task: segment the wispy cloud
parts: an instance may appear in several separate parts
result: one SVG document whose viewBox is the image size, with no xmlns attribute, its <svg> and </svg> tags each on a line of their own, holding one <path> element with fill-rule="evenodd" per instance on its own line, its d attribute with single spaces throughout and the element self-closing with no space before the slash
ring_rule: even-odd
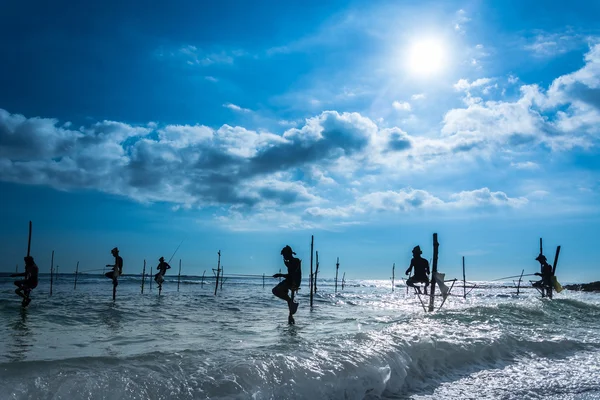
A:
<svg viewBox="0 0 600 400">
<path fill-rule="evenodd" d="M 222 105 L 224 106 L 223 107 L 230 109 L 237 112 L 246 113 L 250 113 L 251 111 L 250 109 L 244 108 L 241 107 L 235 104 L 230 103 L 226 103 Z"/>
<path fill-rule="evenodd" d="M 412 107 L 411 107 L 410 103 L 406 102 L 402 102 L 394 101 L 392 104 L 393 108 L 399 111 L 411 111 Z"/>
</svg>

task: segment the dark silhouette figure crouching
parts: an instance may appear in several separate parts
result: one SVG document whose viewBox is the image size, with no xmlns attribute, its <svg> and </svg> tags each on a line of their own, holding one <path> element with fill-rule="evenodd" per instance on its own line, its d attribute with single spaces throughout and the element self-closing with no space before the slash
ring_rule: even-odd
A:
<svg viewBox="0 0 600 400">
<path fill-rule="evenodd" d="M 419 246 L 415 246 L 412 251 L 413 257 L 409 267 L 406 271 L 406 275 L 409 275 L 412 269 L 414 268 L 414 275 L 408 278 L 406 284 L 411 287 L 415 288 L 420 295 L 421 291 L 419 287 L 414 284 L 417 283 L 425 283 L 424 291 L 427 296 L 427 288 L 430 282 L 428 276 L 430 272 L 429 268 L 429 264 L 427 260 L 421 257 L 422 252 Z"/>
</svg>

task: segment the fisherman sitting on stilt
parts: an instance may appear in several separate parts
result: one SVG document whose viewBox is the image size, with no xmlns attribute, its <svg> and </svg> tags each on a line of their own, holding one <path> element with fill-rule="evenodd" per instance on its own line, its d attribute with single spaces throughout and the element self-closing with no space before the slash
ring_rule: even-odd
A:
<svg viewBox="0 0 600 400">
<path fill-rule="evenodd" d="M 107 265 L 105 266 L 114 269 L 106 273 L 105 272 L 105 276 L 113 280 L 113 286 L 115 289 L 118 285 L 118 281 L 117 278 L 122 275 L 123 263 L 123 259 L 119 255 L 119 251 L 117 247 L 116 247 L 111 250 L 111 254 L 115 257 L 115 265 Z"/>
<path fill-rule="evenodd" d="M 162 290 L 162 284 L 164 281 L 164 276 L 166 272 L 166 270 L 171 268 L 171 267 L 166 261 L 165 263 L 164 257 L 160 257 L 159 260 L 159 264 L 157 268 L 158 273 L 155 275 L 154 279 L 157 284 L 158 284 L 160 290 L 161 288 Z"/>
<path fill-rule="evenodd" d="M 294 292 L 299 289 L 301 281 L 301 260 L 293 256 L 295 254 L 290 246 L 286 246 L 281 250 L 281 254 L 283 257 L 284 263 L 288 269 L 288 274 L 282 274 L 278 273 L 273 275 L 273 278 L 279 278 L 281 277 L 286 278 L 271 290 L 275 296 L 284 300 L 288 303 L 289 314 L 288 319 L 288 324 L 296 324 L 293 316 L 297 311 L 298 307 L 298 303 L 293 300 Z M 289 296 L 288 291 L 291 291 L 292 297 Z"/>
<path fill-rule="evenodd" d="M 29 256 L 24 257 L 25 265 L 25 272 L 21 273 L 16 273 L 9 275 L 12 277 L 16 277 L 23 276 L 25 279 L 13 282 L 18 287 L 15 291 L 16 294 L 23 298 L 22 305 L 25 308 L 31 301 L 30 294 L 33 289 L 37 287 L 38 283 L 38 277 L 39 269 L 35 263 L 33 257 Z"/>
<path fill-rule="evenodd" d="M 420 287 L 415 285 L 414 283 L 425 283 L 424 291 L 427 296 L 427 288 L 430 282 L 428 276 L 430 272 L 429 268 L 429 264 L 427 260 L 421 257 L 422 252 L 419 246 L 415 246 L 412 251 L 413 257 L 409 267 L 406 271 L 406 275 L 409 275 L 414 266 L 414 275 L 408 278 L 407 283 L 406 281 L 407 286 L 414 287 L 418 294 L 422 294 L 421 293 Z"/>
<path fill-rule="evenodd" d="M 547 296 L 551 297 L 553 282 L 552 283 L 553 270 L 552 266 L 547 263 L 547 259 L 544 255 L 540 253 L 536 259 L 534 259 L 540 263 L 541 272 L 533 274 L 541 277 L 541 280 L 533 283 L 532 286 L 538 288 L 541 292 L 543 297 Z"/>
</svg>

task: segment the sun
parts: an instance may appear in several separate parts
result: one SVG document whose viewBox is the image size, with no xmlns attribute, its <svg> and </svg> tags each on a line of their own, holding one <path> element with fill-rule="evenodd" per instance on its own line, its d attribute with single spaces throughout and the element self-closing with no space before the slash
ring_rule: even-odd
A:
<svg viewBox="0 0 600 400">
<path fill-rule="evenodd" d="M 444 68 L 446 60 L 446 56 L 443 43 L 439 40 L 430 38 L 415 41 L 410 47 L 408 53 L 408 68 L 412 73 L 420 75 L 432 75 L 441 72 Z"/>
</svg>

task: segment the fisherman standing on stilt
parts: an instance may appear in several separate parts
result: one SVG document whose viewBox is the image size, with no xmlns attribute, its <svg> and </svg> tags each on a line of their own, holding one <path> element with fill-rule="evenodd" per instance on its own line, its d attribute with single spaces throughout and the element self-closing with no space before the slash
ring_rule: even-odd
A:
<svg viewBox="0 0 600 400">
<path fill-rule="evenodd" d="M 428 276 L 430 272 L 429 268 L 429 264 L 427 260 L 421 257 L 422 252 L 419 246 L 415 246 L 412 251 L 413 257 L 409 267 L 406 271 L 406 275 L 409 275 L 414 266 L 414 275 L 408 278 L 406 282 L 407 286 L 413 287 L 417 290 L 418 294 L 422 294 L 420 288 L 413 283 L 425 283 L 425 287 L 424 291 L 426 296 L 428 294 L 427 289 L 430 282 Z"/>
<path fill-rule="evenodd" d="M 299 289 L 301 282 L 302 275 L 301 270 L 301 260 L 293 256 L 296 254 L 288 244 L 281 250 L 281 254 L 283 257 L 284 263 L 288 269 L 288 274 L 275 273 L 272 278 L 278 278 L 283 277 L 285 279 L 272 289 L 272 293 L 277 297 L 286 301 L 289 309 L 288 324 L 294 324 L 295 322 L 293 316 L 297 311 L 298 307 L 298 303 L 293 300 L 294 293 Z M 291 291 L 292 296 L 291 298 L 287 291 Z"/>
<path fill-rule="evenodd" d="M 22 305 L 25 308 L 31 301 L 30 294 L 33 289 L 37 287 L 38 283 L 38 277 L 39 269 L 35 263 L 33 257 L 29 256 L 24 257 L 25 265 L 25 272 L 21 273 L 16 273 L 9 275 L 12 277 L 16 277 L 23 276 L 25 279 L 13 282 L 18 287 L 15 291 L 16 294 L 23 298 Z"/>
<path fill-rule="evenodd" d="M 159 289 L 162 289 L 162 284 L 164 281 L 164 276 L 166 272 L 166 270 L 171 268 L 171 267 L 166 261 L 165 263 L 164 257 L 160 257 L 159 260 L 159 264 L 157 267 L 157 271 L 158 271 L 154 278 L 155 281 L 159 287 Z"/>
<path fill-rule="evenodd" d="M 122 275 L 123 263 L 123 259 L 119 255 L 119 251 L 117 247 L 116 247 L 111 250 L 111 254 L 115 257 L 115 265 L 107 265 L 105 266 L 114 269 L 104 274 L 106 277 L 113 280 L 113 291 L 118 286 L 118 282 L 117 278 Z"/>
</svg>

